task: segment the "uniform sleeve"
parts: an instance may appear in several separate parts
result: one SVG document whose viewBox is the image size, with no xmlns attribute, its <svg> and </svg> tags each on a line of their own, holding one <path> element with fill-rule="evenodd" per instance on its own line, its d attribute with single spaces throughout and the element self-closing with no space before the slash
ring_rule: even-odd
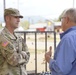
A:
<svg viewBox="0 0 76 75">
<path fill-rule="evenodd" d="M 0 44 L 0 50 L 2 55 L 5 60 L 6 62 L 7 60 L 7 63 L 13 66 L 16 66 L 23 63 L 25 61 L 20 57 L 23 55 L 18 54 L 16 50 L 13 46 L 12 44 L 11 44 L 7 41 L 2 41 Z M 20 62 L 21 61 L 23 62 Z"/>
<path fill-rule="evenodd" d="M 26 44 L 22 39 L 22 51 L 24 51 L 26 53 L 25 58 L 25 64 L 28 63 L 30 57 L 30 53 Z"/>
<path fill-rule="evenodd" d="M 54 75 L 55 72 L 57 75 L 64 75 L 68 74 L 71 70 L 73 65 L 73 63 L 75 59 L 75 51 L 74 53 L 75 48 L 73 44 L 74 44 L 74 41 L 73 40 L 68 38 L 69 39 L 65 38 L 67 39 L 63 39 L 59 44 L 56 50 L 55 57 L 53 60 L 50 60 L 50 64 L 49 67 Z"/>
</svg>

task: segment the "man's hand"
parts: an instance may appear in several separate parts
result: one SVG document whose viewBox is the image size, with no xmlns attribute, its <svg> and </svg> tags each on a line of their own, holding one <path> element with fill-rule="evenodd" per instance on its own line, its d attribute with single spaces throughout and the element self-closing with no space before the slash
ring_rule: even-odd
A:
<svg viewBox="0 0 76 75">
<path fill-rule="evenodd" d="M 46 62 L 48 62 L 49 64 L 52 54 L 52 47 L 50 45 L 49 51 L 45 53 L 45 58 Z"/>
</svg>

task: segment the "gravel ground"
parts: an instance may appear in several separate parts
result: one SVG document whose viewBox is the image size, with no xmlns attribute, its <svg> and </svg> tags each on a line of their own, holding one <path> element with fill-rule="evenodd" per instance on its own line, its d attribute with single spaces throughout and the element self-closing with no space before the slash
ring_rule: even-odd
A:
<svg viewBox="0 0 76 75">
<path fill-rule="evenodd" d="M 45 52 L 44 51 L 45 47 L 45 43 L 41 40 L 40 39 L 36 42 L 38 42 L 37 45 L 37 50 L 42 50 L 38 52 L 40 53 L 37 54 L 37 72 L 40 73 L 43 71 L 45 71 L 45 60 L 44 56 Z M 35 47 L 34 36 L 32 35 L 31 34 L 29 38 L 33 38 L 29 40 L 29 39 L 27 39 L 27 43 L 26 41 L 28 47 L 31 54 L 29 62 L 26 67 L 28 68 L 26 68 L 28 72 L 29 71 L 35 71 L 36 67 L 35 69 Z M 47 44 L 47 50 L 49 50 L 49 47 L 52 46 L 53 47 L 52 52 L 52 58 L 54 54 L 54 42 L 52 41 L 48 41 Z M 43 38 L 44 40 L 44 36 L 42 35 L 41 35 L 37 37 L 42 39 Z M 49 72 L 48 63 L 47 65 L 47 69 Z M 59 39 L 59 35 L 57 35 L 58 40 Z M 53 34 L 51 37 L 53 38 Z M 57 43 L 58 45 L 59 40 Z M 28 36 L 26 37 L 28 38 Z M 33 52 L 33 53 L 32 54 L 32 52 Z"/>
</svg>

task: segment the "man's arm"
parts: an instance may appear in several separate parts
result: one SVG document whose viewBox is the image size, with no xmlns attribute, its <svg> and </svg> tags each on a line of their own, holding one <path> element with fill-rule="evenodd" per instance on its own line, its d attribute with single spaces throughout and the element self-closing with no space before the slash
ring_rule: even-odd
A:
<svg viewBox="0 0 76 75">
<path fill-rule="evenodd" d="M 21 59 L 22 55 L 18 53 L 17 52 L 15 48 L 14 48 L 12 44 L 11 44 L 7 41 L 3 41 L 0 43 L 0 47 L 1 53 L 3 57 L 7 62 L 9 64 L 13 66 L 15 66 L 24 62 L 19 62 L 22 60 L 23 61 L 22 57 Z"/>
<path fill-rule="evenodd" d="M 22 41 L 22 52 L 21 53 L 23 57 L 25 60 L 25 64 L 28 63 L 30 57 L 30 53 L 26 44 L 23 39 Z"/>
</svg>

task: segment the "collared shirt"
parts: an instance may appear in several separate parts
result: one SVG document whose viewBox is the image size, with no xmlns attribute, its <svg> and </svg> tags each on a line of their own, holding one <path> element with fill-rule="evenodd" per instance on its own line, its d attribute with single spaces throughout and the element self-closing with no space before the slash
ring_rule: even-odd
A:
<svg viewBox="0 0 76 75">
<path fill-rule="evenodd" d="M 50 60 L 49 67 L 51 71 L 52 75 L 76 75 L 76 26 L 72 27 L 63 33 L 61 35 L 61 40 L 57 47 L 54 55 L 54 59 Z"/>
</svg>

